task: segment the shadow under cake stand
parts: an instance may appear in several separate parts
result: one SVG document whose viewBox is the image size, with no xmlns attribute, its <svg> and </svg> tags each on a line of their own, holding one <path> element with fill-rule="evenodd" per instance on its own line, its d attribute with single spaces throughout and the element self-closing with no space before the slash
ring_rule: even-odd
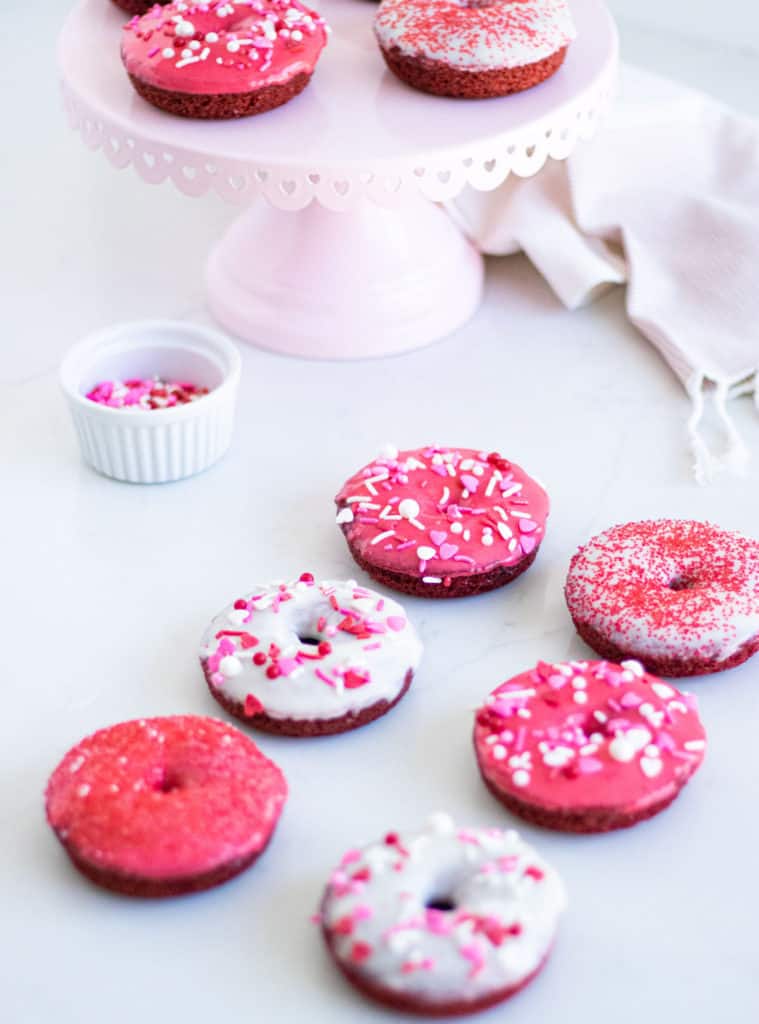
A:
<svg viewBox="0 0 759 1024">
<path fill-rule="evenodd" d="M 512 173 L 523 177 L 538 173 L 547 158 L 565 159 L 580 138 L 590 138 L 614 91 L 618 58 L 617 33 L 603 0 L 572 0 L 578 35 L 560 72 L 539 87 L 510 97 L 472 102 L 434 97 L 409 89 L 386 70 L 371 30 L 376 6 L 356 0 L 314 0 L 333 30 L 308 89 L 287 105 L 258 117 L 226 122 L 191 121 L 168 115 L 148 105 L 134 93 L 118 57 L 124 15 L 107 0 L 80 0 L 63 27 L 58 50 L 65 102 L 71 123 L 91 149 L 101 149 L 116 168 L 132 165 L 144 181 L 155 184 L 170 179 L 185 195 L 197 197 L 214 190 L 224 198 L 249 207 L 211 251 L 206 268 L 207 301 L 215 317 L 231 332 L 257 345 L 297 356 L 332 358 L 380 356 L 416 348 L 451 333 L 474 313 L 482 296 L 483 260 L 439 205 L 456 197 L 466 186 L 490 191 Z"/>
</svg>

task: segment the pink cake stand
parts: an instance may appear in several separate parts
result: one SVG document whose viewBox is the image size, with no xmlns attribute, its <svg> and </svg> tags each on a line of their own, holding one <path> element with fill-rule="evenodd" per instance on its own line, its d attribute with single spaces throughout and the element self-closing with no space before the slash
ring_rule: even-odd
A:
<svg viewBox="0 0 759 1024">
<path fill-rule="evenodd" d="M 591 136 L 614 91 L 618 54 L 617 33 L 603 0 L 572 0 L 579 35 L 562 69 L 548 82 L 518 96 L 482 101 L 457 101 L 428 96 L 404 86 L 386 70 L 370 29 L 376 6 L 363 0 L 313 0 L 334 30 L 308 90 L 288 104 L 263 116 L 234 122 L 198 122 L 172 117 L 149 106 L 133 92 L 119 60 L 120 27 L 125 17 L 107 0 L 81 0 L 65 22 L 58 46 L 65 100 L 71 123 L 91 149 L 101 149 L 115 167 L 132 166 L 147 183 L 171 180 L 185 194 L 198 197 L 211 190 L 249 208 L 211 251 L 206 272 L 208 302 L 214 315 L 228 330 L 257 345 L 298 356 L 333 358 L 379 356 L 415 348 L 450 333 L 470 317 L 480 302 L 483 260 L 440 207 L 468 186 L 489 191 L 513 173 L 524 177 L 538 172 L 548 157 L 565 159 L 579 139 Z"/>
</svg>

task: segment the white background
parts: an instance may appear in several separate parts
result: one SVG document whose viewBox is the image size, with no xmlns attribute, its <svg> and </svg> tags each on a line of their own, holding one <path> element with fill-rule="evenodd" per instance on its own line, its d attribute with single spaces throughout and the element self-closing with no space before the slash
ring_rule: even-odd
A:
<svg viewBox="0 0 759 1024">
<path fill-rule="evenodd" d="M 308 921 L 326 875 L 345 848 L 443 808 L 474 824 L 509 821 L 478 782 L 469 746 L 470 711 L 495 684 L 530 662 L 586 654 L 569 624 L 560 593 L 566 565 L 576 545 L 611 522 L 662 515 L 701 517 L 757 534 L 757 476 L 699 491 L 691 481 L 683 440 L 685 397 L 659 358 L 625 321 L 621 293 L 613 293 L 591 309 L 568 315 L 521 257 L 490 262 L 485 306 L 466 329 L 424 352 L 366 365 L 309 365 L 246 349 L 236 447 L 219 467 L 192 481 L 156 489 L 122 486 L 96 476 L 81 465 L 53 374 L 60 355 L 81 333 L 122 318 L 199 313 L 202 257 L 235 212 L 212 198 L 192 200 L 114 170 L 67 131 L 58 104 L 51 52 L 64 3 L 16 1 L 3 10 L 5 46 L 0 85 L 6 104 L 2 194 L 4 201 L 0 417 L 4 584 L 0 591 L 4 708 L 0 749 L 0 988 L 3 1020 L 17 1024 L 121 1024 L 159 1020 L 355 1024 L 390 1019 L 346 990 L 332 970 Z M 327 577 L 354 571 L 332 519 L 331 498 L 343 479 L 387 440 L 409 445 L 430 440 L 501 448 L 547 482 L 554 502 L 548 535 L 535 567 L 519 582 L 490 596 L 452 604 L 407 603 L 428 647 L 425 662 L 410 693 L 392 714 L 362 732 L 321 741 L 260 740 L 288 775 L 292 794 L 275 841 L 263 860 L 240 879 L 212 893 L 166 903 L 133 902 L 101 892 L 75 875 L 44 825 L 41 796 L 47 776 L 66 749 L 88 731 L 123 718 L 180 711 L 215 713 L 195 660 L 195 643 L 212 613 L 255 581 L 310 570 Z M 510 1006 L 483 1018 L 593 1024 L 753 1022 L 759 1017 L 756 776 L 757 668 L 749 665 L 724 675 L 694 681 L 711 740 L 706 764 L 671 810 L 634 830 L 605 837 L 565 837 L 524 828 L 565 877 L 573 903 L 545 976 Z M 626 58 L 702 86 L 748 112 L 759 113 L 757 58 L 746 50 L 755 4 L 722 3 L 728 43 L 695 3 L 618 0 Z M 735 403 L 736 419 L 759 457 L 759 430 L 748 399 Z"/>
<path fill-rule="evenodd" d="M 759 52 L 759 6 L 752 0 L 724 0 L 720 4 L 710 0 L 609 0 L 609 6 L 620 18 L 635 24 L 675 33 L 679 35 L 699 37 L 709 42 L 717 42 L 735 46 L 746 52 Z M 677 64 L 677 53 L 672 54 L 673 63 Z"/>
</svg>

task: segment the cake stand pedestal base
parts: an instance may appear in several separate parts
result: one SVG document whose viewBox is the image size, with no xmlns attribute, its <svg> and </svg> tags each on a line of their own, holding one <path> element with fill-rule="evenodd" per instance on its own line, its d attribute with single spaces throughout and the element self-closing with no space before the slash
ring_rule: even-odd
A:
<svg viewBox="0 0 759 1024">
<path fill-rule="evenodd" d="M 231 228 L 211 252 L 206 273 L 208 303 L 215 317 L 231 332 L 260 347 L 295 356 L 330 359 L 377 357 L 417 348 L 447 335 L 466 322 L 480 303 L 483 279 L 483 259 L 438 206 L 420 197 L 389 208 L 364 199 L 348 212 L 334 212 L 314 202 L 299 212 L 283 211 L 265 202 L 256 202 Z"/>
</svg>

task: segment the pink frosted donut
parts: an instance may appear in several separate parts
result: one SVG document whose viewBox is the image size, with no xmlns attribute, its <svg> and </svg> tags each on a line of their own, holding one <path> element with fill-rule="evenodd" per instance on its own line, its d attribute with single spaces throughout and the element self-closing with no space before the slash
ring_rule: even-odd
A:
<svg viewBox="0 0 759 1024">
<path fill-rule="evenodd" d="M 673 677 L 713 673 L 741 664 L 759 649 L 759 541 L 703 522 L 680 520 L 658 520 L 619 525 L 601 533 L 580 548 L 571 561 L 565 591 L 569 611 L 580 635 L 598 654 L 611 660 L 638 659 L 653 673 Z"/>
<path fill-rule="evenodd" d="M 135 17 L 123 28 L 122 59 L 134 88 L 145 100 L 170 113 L 191 118 L 226 119 L 261 113 L 287 102 L 306 87 L 328 36 L 323 18 L 298 0 L 213 0 L 203 3 L 174 3 L 154 6 L 141 17 Z"/>
<path fill-rule="evenodd" d="M 378 582 L 408 594 L 438 598 L 469 596 L 497 588 L 514 580 L 533 563 L 544 536 L 550 501 L 544 487 L 517 465 L 496 452 L 436 446 L 400 451 L 389 444 L 378 457 L 353 475 L 336 495 L 337 519 L 354 560 Z"/>
<path fill-rule="evenodd" d="M 576 34 L 567 0 L 383 0 L 376 16 L 374 30 L 382 53 L 390 69 L 400 78 L 415 88 L 438 95 L 472 98 L 500 96 L 530 88 L 552 75 L 563 62 L 568 46 Z"/>
<path fill-rule="evenodd" d="M 509 810 L 534 823 L 557 830 L 583 833 L 602 832 L 628 827 L 666 808 L 702 763 L 706 742 L 694 698 L 646 673 L 638 662 L 577 661 L 554 664 L 542 663 L 510 679 L 493 691 L 477 713 L 474 740 L 480 771 L 487 786 Z"/>
</svg>

